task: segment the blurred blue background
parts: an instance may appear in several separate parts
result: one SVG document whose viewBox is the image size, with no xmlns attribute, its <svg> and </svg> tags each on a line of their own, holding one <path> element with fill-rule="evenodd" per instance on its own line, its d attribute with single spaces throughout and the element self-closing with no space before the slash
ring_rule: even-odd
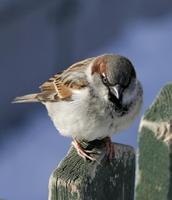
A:
<svg viewBox="0 0 172 200">
<path fill-rule="evenodd" d="M 142 114 L 152 102 L 161 87 L 166 83 L 172 81 L 172 1 L 168 0 L 137 0 L 127 1 L 111 0 L 107 1 L 99 0 L 90 1 L 72 0 L 61 0 L 57 1 L 53 0 L 1 0 L 0 5 L 0 113 L 0 197 L 9 200 L 46 200 L 48 195 L 48 180 L 52 171 L 65 155 L 72 141 L 59 135 L 50 120 L 44 107 L 39 104 L 22 104 L 18 105 L 10 103 L 14 97 L 38 91 L 38 86 L 55 73 L 65 68 L 76 61 L 89 57 L 105 53 L 117 53 L 128 57 L 132 61 L 136 68 L 138 76 L 142 83 L 144 88 L 144 105 L 142 109 Z M 140 117 L 131 128 L 123 133 L 113 137 L 113 140 L 117 142 L 131 145 L 137 148 L 137 131 Z"/>
</svg>

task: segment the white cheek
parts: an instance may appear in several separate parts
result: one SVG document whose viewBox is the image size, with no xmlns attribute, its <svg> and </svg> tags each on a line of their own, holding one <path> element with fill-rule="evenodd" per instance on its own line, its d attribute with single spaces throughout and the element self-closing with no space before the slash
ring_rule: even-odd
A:
<svg viewBox="0 0 172 200">
<path fill-rule="evenodd" d="M 138 93 L 137 87 L 137 85 L 138 87 L 137 82 L 134 82 L 129 88 L 124 91 L 123 96 L 123 104 L 128 104 L 132 102 L 132 100 L 133 102 L 136 97 L 137 99 L 137 91 Z"/>
<path fill-rule="evenodd" d="M 92 87 L 95 94 L 97 96 L 102 100 L 104 101 L 108 101 L 108 88 L 107 90 L 106 86 L 104 86 L 101 79 L 100 80 L 100 75 L 96 73 L 93 75 L 91 75 L 91 65 L 90 65 L 86 72 L 87 72 L 87 78 L 89 82 L 91 87 Z"/>
<path fill-rule="evenodd" d="M 123 97 L 123 104 L 129 104 L 134 98 L 134 93 L 132 93 L 126 92 Z"/>
</svg>

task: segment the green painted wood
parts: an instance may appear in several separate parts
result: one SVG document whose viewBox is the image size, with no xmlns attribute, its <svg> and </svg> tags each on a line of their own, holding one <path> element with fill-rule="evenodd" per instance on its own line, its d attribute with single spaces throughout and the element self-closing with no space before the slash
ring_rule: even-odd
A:
<svg viewBox="0 0 172 200">
<path fill-rule="evenodd" d="M 99 155 L 95 154 L 97 161 L 93 161 L 85 160 L 79 156 L 73 146 L 69 151 L 65 158 L 64 158 L 53 172 L 49 180 L 49 200 L 114 200 L 133 200 L 134 192 L 135 166 L 135 154 L 133 148 L 129 146 L 118 144 L 114 144 L 115 154 L 114 158 L 110 162 L 105 153 L 105 147 L 101 145 L 99 147 L 95 142 L 93 146 L 91 143 L 91 148 L 95 150 L 95 152 L 99 152 Z M 88 144 L 87 149 L 90 149 L 90 143 Z"/>
<path fill-rule="evenodd" d="M 138 168 L 136 176 L 136 195 L 135 193 L 136 200 L 172 200 L 172 84 L 168 84 L 162 89 L 157 97 L 153 103 L 150 107 L 146 112 L 141 121 L 139 135 L 139 149 L 138 164 Z"/>
</svg>

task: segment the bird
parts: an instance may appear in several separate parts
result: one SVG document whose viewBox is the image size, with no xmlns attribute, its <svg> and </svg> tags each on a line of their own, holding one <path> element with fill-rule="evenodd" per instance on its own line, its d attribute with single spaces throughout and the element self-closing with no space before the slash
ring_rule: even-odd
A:
<svg viewBox="0 0 172 200">
<path fill-rule="evenodd" d="M 139 113 L 143 102 L 143 89 L 141 84 L 137 77 L 135 69 L 131 61 L 127 57 L 116 54 L 105 54 L 101 55 L 85 59 L 70 66 L 66 69 L 56 74 L 47 81 L 40 85 L 40 91 L 37 93 L 21 96 L 14 99 L 13 103 L 41 102 L 45 106 L 49 115 L 59 133 L 64 136 L 72 137 L 73 141 L 72 143 L 81 157 L 94 161 L 95 159 L 89 152 L 82 148 L 80 141 L 106 140 L 106 147 L 107 155 L 112 159 L 114 152 L 111 137 L 114 134 L 118 133 L 127 128 L 132 124 Z"/>
</svg>

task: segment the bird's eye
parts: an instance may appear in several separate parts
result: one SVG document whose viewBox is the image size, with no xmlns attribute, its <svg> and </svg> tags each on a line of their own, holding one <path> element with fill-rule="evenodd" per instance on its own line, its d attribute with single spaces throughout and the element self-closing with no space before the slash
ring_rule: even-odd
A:
<svg viewBox="0 0 172 200">
<path fill-rule="evenodd" d="M 106 83 L 107 83 L 107 78 L 105 77 L 103 77 L 103 82 Z"/>
<path fill-rule="evenodd" d="M 102 80 L 105 85 L 106 83 L 107 85 L 108 81 L 106 77 L 107 76 L 102 76 Z"/>
</svg>

